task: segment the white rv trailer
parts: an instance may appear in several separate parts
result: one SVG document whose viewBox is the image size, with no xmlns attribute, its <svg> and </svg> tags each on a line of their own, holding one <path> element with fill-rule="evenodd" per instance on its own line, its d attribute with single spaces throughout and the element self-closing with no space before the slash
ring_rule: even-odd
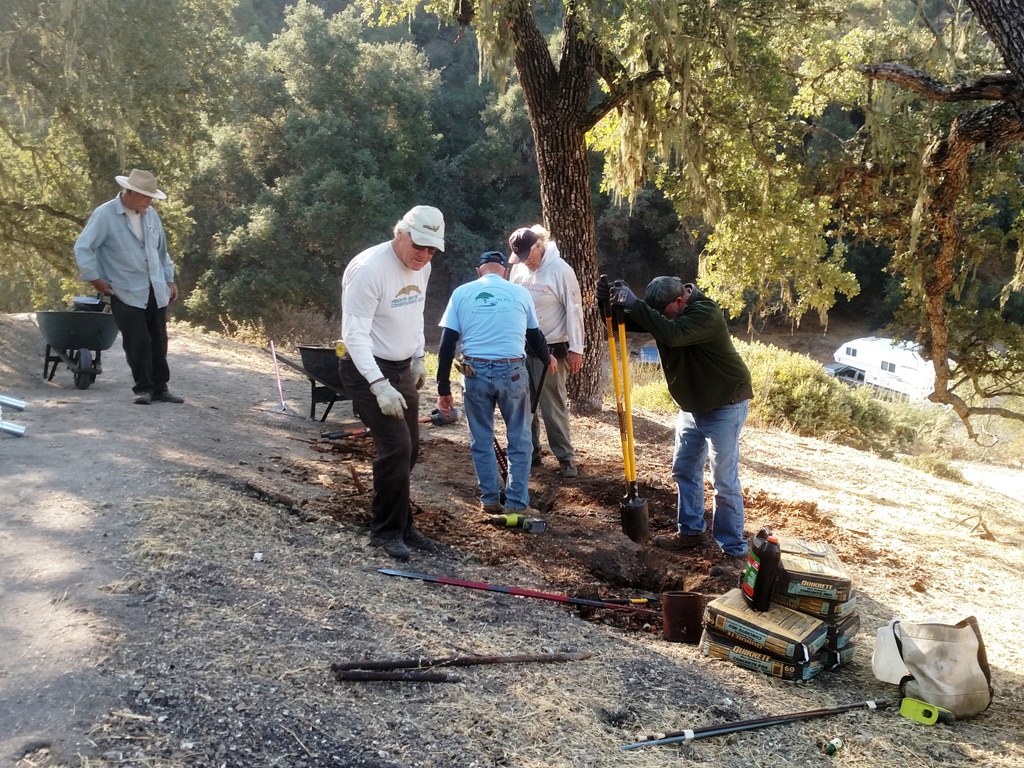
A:
<svg viewBox="0 0 1024 768">
<path fill-rule="evenodd" d="M 912 401 L 926 400 L 934 388 L 934 371 L 931 362 L 924 360 L 918 353 L 918 345 L 906 341 L 898 342 L 891 339 L 876 337 L 866 337 L 849 341 L 840 346 L 834 353 L 835 364 L 826 367 L 830 374 L 849 383 L 871 386 L 881 390 L 880 394 L 893 394 L 898 397 Z"/>
</svg>

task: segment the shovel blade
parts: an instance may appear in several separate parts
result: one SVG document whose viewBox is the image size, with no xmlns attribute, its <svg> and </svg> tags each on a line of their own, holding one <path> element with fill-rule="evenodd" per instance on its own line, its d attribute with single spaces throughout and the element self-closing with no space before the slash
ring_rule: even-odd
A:
<svg viewBox="0 0 1024 768">
<path fill-rule="evenodd" d="M 632 541 L 639 544 L 646 542 L 649 536 L 649 516 L 647 500 L 639 497 L 626 497 L 620 504 L 620 520 L 623 533 Z"/>
</svg>

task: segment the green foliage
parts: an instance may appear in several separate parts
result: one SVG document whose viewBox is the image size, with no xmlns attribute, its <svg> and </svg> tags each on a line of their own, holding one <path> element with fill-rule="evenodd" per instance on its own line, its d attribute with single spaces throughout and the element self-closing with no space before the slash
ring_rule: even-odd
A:
<svg viewBox="0 0 1024 768">
<path fill-rule="evenodd" d="M 678 411 L 678 407 L 674 402 L 669 394 L 660 365 L 647 363 L 641 363 L 631 359 L 629 369 L 631 406 L 640 408 L 650 411 L 671 413 Z M 609 376 L 609 385 L 612 389 L 610 396 L 614 398 L 614 388 Z"/>
<path fill-rule="evenodd" d="M 637 7 L 622 25 L 621 55 L 636 67 L 662 65 L 667 76 L 643 94 L 636 94 L 628 109 L 610 113 L 591 133 L 592 144 L 607 154 L 606 186 L 632 198 L 644 178 L 653 178 L 673 202 L 682 221 L 699 215 L 712 226 L 700 264 L 699 281 L 733 317 L 749 312 L 752 319 L 781 313 L 797 320 L 811 310 L 823 319 L 838 296 L 853 297 L 858 291 L 856 280 L 844 267 L 842 250 L 830 246 L 833 200 L 824 190 L 812 190 L 804 149 L 808 125 L 793 101 L 801 81 L 794 66 L 814 43 L 835 29 L 836 8 L 827 2 L 806 2 L 797 4 L 763 4 L 758 7 L 685 3 L 670 9 L 657 2 L 646 12 Z"/>
<path fill-rule="evenodd" d="M 410 206 L 409 202 L 442 205 L 443 189 L 424 195 L 420 190 L 430 171 L 435 142 L 431 132 L 429 106 L 438 78 L 412 44 L 370 44 L 361 41 L 362 25 L 352 11 L 327 19 L 321 10 L 302 1 L 287 13 L 284 31 L 265 48 L 250 44 L 231 121 L 217 132 L 214 150 L 193 185 L 192 203 L 196 212 L 197 236 L 189 245 L 186 263 L 197 284 L 186 304 L 200 318 L 214 318 L 226 312 L 241 320 L 256 318 L 278 303 L 301 305 L 311 302 L 328 312 L 337 310 L 337 279 L 348 260 L 367 246 L 390 237 L 392 226 Z"/>
<path fill-rule="evenodd" d="M 959 469 L 942 458 L 925 455 L 918 456 L 901 456 L 899 460 L 904 464 L 940 478 L 967 485 L 968 481 Z"/>
<path fill-rule="evenodd" d="M 606 203 L 599 198 L 597 224 L 599 271 L 620 278 L 637 287 L 646 285 L 653 277 L 667 273 L 678 274 L 688 281 L 695 281 L 698 271 L 699 254 L 706 239 L 701 221 L 692 222 L 695 234 L 688 232 L 682 227 L 670 200 L 656 187 L 649 185 L 637 193 L 630 207 Z"/>
<path fill-rule="evenodd" d="M 751 372 L 755 396 L 752 405 L 752 423 L 790 430 L 807 436 L 831 439 L 861 448 L 889 452 L 909 445 L 913 434 L 895 424 L 885 404 L 871 397 L 868 388 L 851 388 L 826 374 L 821 365 L 805 356 L 760 343 L 737 342 L 737 348 Z"/>
</svg>

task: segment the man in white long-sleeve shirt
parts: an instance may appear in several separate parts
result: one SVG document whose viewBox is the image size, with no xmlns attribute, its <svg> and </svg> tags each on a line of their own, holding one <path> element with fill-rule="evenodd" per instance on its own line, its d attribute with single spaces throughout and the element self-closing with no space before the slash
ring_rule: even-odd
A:
<svg viewBox="0 0 1024 768">
<path fill-rule="evenodd" d="M 571 436 L 566 380 L 568 375 L 578 373 L 582 366 L 585 341 L 581 292 L 577 277 L 569 264 L 562 259 L 558 247 L 544 227 L 535 224 L 532 228 L 518 228 L 508 239 L 514 254 L 509 263 L 513 264 L 508 277 L 510 282 L 523 285 L 533 297 L 540 325 L 553 355 L 561 361 L 556 375 L 542 376 L 544 365 L 534 355 L 528 355 L 527 361 L 532 379 L 539 388 L 539 402 L 550 449 L 559 462 L 562 477 L 575 478 L 579 472 Z M 533 466 L 541 466 L 540 417 L 535 412 L 532 424 Z"/>
<path fill-rule="evenodd" d="M 423 313 L 433 254 L 444 249 L 444 217 L 437 208 L 416 205 L 395 226 L 393 239 L 368 248 L 349 262 L 342 279 L 342 339 L 346 352 L 339 360 L 340 377 L 356 412 L 370 430 L 377 454 L 373 463 L 374 496 L 372 501 L 371 544 L 382 548 L 391 556 L 405 561 L 410 555 L 409 546 L 430 551 L 436 545 L 413 526 L 410 502 L 410 475 L 419 455 L 419 390 L 425 382 Z"/>
</svg>

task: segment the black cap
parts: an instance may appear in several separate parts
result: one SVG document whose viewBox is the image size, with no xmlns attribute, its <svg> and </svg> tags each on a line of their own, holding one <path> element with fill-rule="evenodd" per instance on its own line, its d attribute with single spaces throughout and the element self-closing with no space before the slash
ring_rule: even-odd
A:
<svg viewBox="0 0 1024 768">
<path fill-rule="evenodd" d="M 513 232 L 509 239 L 510 247 L 515 254 L 520 257 L 525 257 L 533 246 L 539 239 L 536 233 L 529 228 L 523 227 Z"/>
<path fill-rule="evenodd" d="M 499 264 L 507 268 L 508 263 L 504 253 L 497 251 L 489 251 L 481 254 L 479 261 L 479 266 L 489 263 Z"/>
</svg>

